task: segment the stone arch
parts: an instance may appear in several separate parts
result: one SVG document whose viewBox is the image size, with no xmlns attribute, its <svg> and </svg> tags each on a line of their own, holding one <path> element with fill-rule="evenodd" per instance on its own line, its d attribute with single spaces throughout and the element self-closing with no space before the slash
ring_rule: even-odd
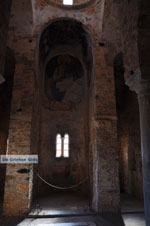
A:
<svg viewBox="0 0 150 226">
<path fill-rule="evenodd" d="M 36 77 L 37 83 L 39 87 L 40 92 L 42 92 L 42 88 L 44 81 L 44 80 L 41 81 L 42 78 L 44 78 L 45 69 L 48 62 L 49 60 L 58 55 L 68 54 L 73 57 L 74 57 L 79 60 L 86 75 L 88 84 L 90 87 L 90 83 L 93 72 L 93 66 L 94 58 L 93 60 L 92 39 L 90 33 L 86 27 L 80 22 L 76 20 L 72 19 L 65 18 L 61 18 L 61 19 L 52 20 L 52 21 L 44 26 L 41 30 L 40 36 L 39 36 L 37 44 L 37 52 L 36 65 L 38 69 L 36 72 Z M 43 92 L 43 97 L 45 105 L 49 106 L 48 105 Z M 68 37 L 66 41 L 64 35 L 65 35 Z M 44 42 L 48 41 L 46 45 L 45 46 Z M 63 28 L 63 32 L 61 32 L 62 26 Z M 76 30 L 73 32 L 74 28 Z M 57 34 L 60 32 L 60 35 Z M 49 37 L 49 42 L 48 39 L 48 35 Z"/>
<path fill-rule="evenodd" d="M 60 183 L 78 183 L 84 178 L 89 176 L 88 155 L 88 140 L 87 142 L 88 134 L 88 98 L 89 94 L 88 90 L 90 89 L 93 71 L 93 60 L 92 39 L 88 31 L 81 22 L 79 22 L 73 19 L 63 18 L 51 21 L 48 25 L 43 27 L 37 43 L 37 53 L 36 64 L 38 69 L 36 75 L 36 84 L 35 107 L 39 114 L 33 114 L 33 123 L 34 131 L 32 131 L 32 135 L 36 138 L 38 144 L 35 145 L 33 140 L 32 145 L 32 152 L 35 153 L 39 152 L 39 167 L 40 171 L 45 178 L 51 181 L 55 184 Z M 55 166 L 49 171 L 53 173 L 48 174 L 48 168 L 44 169 L 40 163 L 43 156 L 47 154 L 49 160 L 44 163 L 47 168 L 50 165 L 48 161 L 55 162 L 53 150 L 55 149 L 55 135 L 60 132 L 61 133 L 68 133 L 70 137 L 70 146 L 75 152 L 70 154 L 69 162 L 67 166 L 65 165 L 61 172 L 63 174 L 53 178 L 53 174 L 59 174 Z M 59 72 L 64 74 L 56 81 L 52 78 L 55 77 L 59 74 L 55 75 L 55 71 L 59 69 L 59 61 L 61 61 L 61 65 L 66 70 Z M 36 193 L 36 187 L 37 183 L 36 178 L 36 170 L 34 171 L 33 190 L 33 194 Z M 47 120 L 48 127 L 45 127 L 44 131 L 46 131 L 45 138 L 42 135 L 43 127 L 47 125 L 43 123 L 43 120 Z M 45 144 L 46 151 L 42 152 L 41 146 L 44 146 L 44 139 L 48 140 L 50 136 L 50 141 Z M 63 176 L 66 172 L 66 169 L 69 180 L 63 179 Z M 46 86 L 50 80 L 50 87 L 54 90 L 49 90 Z M 75 166 L 74 173 L 70 172 L 74 164 Z M 40 186 L 41 195 L 43 191 L 41 184 Z M 83 158 L 79 158 L 79 153 L 80 153 Z M 76 150 L 80 149 L 78 155 Z M 47 119 L 43 117 L 47 114 Z M 66 75 L 67 72 L 69 76 Z M 74 98 L 73 100 L 69 98 Z M 52 151 L 50 152 L 50 147 Z"/>
</svg>

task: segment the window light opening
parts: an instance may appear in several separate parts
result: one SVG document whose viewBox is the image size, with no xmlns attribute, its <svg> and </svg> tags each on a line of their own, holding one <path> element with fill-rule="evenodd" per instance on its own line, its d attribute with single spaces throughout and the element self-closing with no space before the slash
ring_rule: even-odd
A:
<svg viewBox="0 0 150 226">
<path fill-rule="evenodd" d="M 73 5 L 73 0 L 63 0 L 63 5 Z"/>
<path fill-rule="evenodd" d="M 57 134 L 56 137 L 56 158 L 62 158 L 60 157 L 68 158 L 69 156 L 69 135 L 67 134 L 65 134 L 63 138 L 61 135 L 62 134 Z"/>
<path fill-rule="evenodd" d="M 63 156 L 65 157 L 69 157 L 69 135 L 67 134 L 65 134 L 63 141 Z"/>
<path fill-rule="evenodd" d="M 60 134 L 57 134 L 56 137 L 56 156 L 57 158 L 61 157 L 62 153 L 62 139 Z"/>
</svg>

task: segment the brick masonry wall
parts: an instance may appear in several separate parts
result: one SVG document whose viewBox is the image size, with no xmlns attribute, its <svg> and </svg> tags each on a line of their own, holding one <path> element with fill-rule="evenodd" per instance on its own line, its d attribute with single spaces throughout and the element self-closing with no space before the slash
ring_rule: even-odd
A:
<svg viewBox="0 0 150 226">
<path fill-rule="evenodd" d="M 110 46 L 111 54 L 107 55 L 107 63 L 112 62 L 111 58 L 115 59 L 118 54 L 123 54 L 123 77 L 124 81 L 119 93 L 120 96 L 116 96 L 117 99 L 123 97 L 120 101 L 122 108 L 118 115 L 117 113 L 118 121 L 117 125 L 118 129 L 118 142 L 119 151 L 121 151 L 120 170 L 121 168 L 120 176 L 125 178 L 121 180 L 121 191 L 123 189 L 131 194 L 136 196 L 139 199 L 143 199 L 142 182 L 141 155 L 140 139 L 139 116 L 137 113 L 135 118 L 135 112 L 138 112 L 138 104 L 136 94 L 131 93 L 131 97 L 123 96 L 125 82 L 130 76 L 139 66 L 139 52 L 138 43 L 139 37 L 138 33 L 139 13 L 139 6 L 137 1 L 115 0 L 117 1 L 106 1 L 105 6 L 103 28 L 102 40 L 109 49 Z M 125 183 L 124 188 L 122 187 L 122 182 Z M 134 161 L 135 166 L 133 168 L 132 162 Z M 129 155 L 129 160 L 126 159 L 127 155 Z M 119 64 L 117 69 L 120 70 Z M 124 172 L 122 175 L 122 170 Z"/>
<path fill-rule="evenodd" d="M 124 56 L 125 77 L 125 80 L 129 78 L 132 72 L 134 72 L 139 66 L 139 58 L 138 39 L 138 26 L 139 10 L 137 1 L 127 1 L 125 0 L 120 4 L 119 17 L 122 19 L 120 21 L 120 25 L 122 29 L 121 32 L 123 33 L 121 34 L 122 40 L 122 48 Z M 120 16 L 122 15 L 122 17 L 121 17 Z"/>
<path fill-rule="evenodd" d="M 10 122 L 8 142 L 8 154 L 30 154 L 30 135 L 31 131 L 32 109 L 32 102 L 34 91 L 34 54 L 35 42 L 32 38 L 32 12 L 31 5 L 30 1 L 25 1 L 15 0 L 12 1 L 11 14 L 8 36 L 8 45 L 11 50 L 14 54 L 15 59 L 16 63 L 14 79 L 13 94 L 12 101 Z M 29 169 L 29 165 L 7 165 L 6 173 L 5 190 L 3 212 L 4 215 L 21 215 L 27 212 L 29 208 L 30 204 L 30 184 L 29 182 L 30 178 L 29 173 L 20 174 L 19 170 L 23 168 Z"/>
<path fill-rule="evenodd" d="M 120 176 L 125 178 L 121 180 L 121 189 L 135 196 L 139 199 L 143 200 L 143 190 L 142 173 L 141 154 L 140 131 L 139 119 L 140 120 L 138 105 L 137 95 L 128 91 L 130 93 L 123 97 L 122 102 L 122 110 L 118 116 L 118 129 L 119 147 L 121 159 L 120 166 L 121 172 Z M 129 78 L 140 65 L 140 49 L 138 44 L 139 42 L 139 31 L 138 29 L 140 17 L 140 11 L 142 8 L 137 1 L 118 1 L 118 17 L 121 19 L 118 22 L 120 28 L 121 34 L 120 33 L 121 41 L 121 50 L 123 54 L 124 70 L 124 77 L 125 81 Z M 146 43 L 144 40 L 144 42 L 140 40 L 140 43 Z M 125 183 L 123 188 L 122 186 L 122 182 Z"/>
<path fill-rule="evenodd" d="M 93 158 L 91 158 L 93 170 L 93 208 L 97 211 L 119 211 L 119 192 L 118 169 L 118 161 L 117 140 L 115 100 L 114 84 L 113 71 L 113 57 L 108 60 L 107 56 L 112 54 L 113 49 L 107 47 L 101 48 L 99 44 L 100 39 L 101 35 L 101 28 L 100 23 L 102 15 L 104 15 L 99 12 L 104 8 L 98 2 L 94 12 L 91 7 L 83 9 L 79 11 L 62 11 L 56 8 L 55 10 L 50 6 L 39 8 L 35 10 L 34 19 L 35 32 L 38 32 L 40 26 L 45 25 L 47 22 L 57 18 L 73 18 L 77 19 L 83 23 L 89 29 L 92 36 L 94 49 L 93 53 L 94 59 L 94 72 L 92 80 L 93 80 L 93 88 L 95 93 L 91 102 L 93 107 L 92 101 L 95 103 L 94 108 L 92 114 L 91 131 L 96 131 L 90 133 L 94 134 L 90 143 Z M 40 22 L 36 15 L 41 14 L 41 18 Z M 98 21 L 99 26 L 95 28 L 94 24 Z M 105 152 L 109 154 L 109 158 L 105 158 Z M 52 12 L 49 16 L 47 14 L 48 10 Z M 113 162 L 111 165 L 110 162 L 113 158 Z M 111 177 L 109 176 L 109 172 L 111 172 Z M 109 142 L 107 141 L 109 136 Z"/>
<path fill-rule="evenodd" d="M 143 200 L 143 195 L 142 170 L 141 147 L 140 138 L 139 111 L 138 106 L 138 102 L 136 98 L 136 94 L 129 92 L 126 97 L 128 104 L 124 101 L 124 105 L 122 102 L 122 106 L 120 112 L 118 112 L 118 137 L 120 156 L 120 169 L 121 191 L 125 192 L 136 197 L 138 199 Z"/>
<path fill-rule="evenodd" d="M 9 139 L 8 152 L 11 154 L 26 154 L 30 153 L 31 128 L 32 118 L 34 86 L 35 77 L 34 76 L 35 58 L 34 53 L 37 53 L 38 43 L 35 39 L 39 39 L 40 35 L 44 28 L 54 20 L 62 18 L 74 19 L 81 22 L 89 32 L 92 39 L 94 65 L 90 90 L 90 148 L 90 162 L 91 176 L 92 206 L 96 211 L 119 211 L 119 178 L 118 173 L 119 164 L 117 144 L 117 126 L 115 92 L 114 76 L 113 61 L 115 56 L 122 50 L 124 54 L 125 70 L 125 78 L 129 77 L 132 70 L 134 71 L 139 65 L 137 43 L 137 30 L 138 8 L 135 1 L 123 1 L 117 0 L 115 1 L 109 0 L 104 3 L 103 1 L 97 1 L 85 8 L 71 9 L 64 9 L 47 4 L 43 4 L 43 1 L 32 0 L 32 9 L 30 3 L 23 0 L 13 0 L 9 30 L 9 34 L 8 45 L 14 53 L 16 61 L 16 66 L 13 93 L 11 116 L 11 120 L 9 132 Z M 30 204 L 30 191 L 31 185 L 29 182 L 29 174 L 21 175 L 16 171 L 25 167 L 29 170 L 29 166 L 8 166 L 6 176 L 4 211 L 4 215 L 14 215 L 23 214 L 28 211 Z M 38 114 L 39 109 L 35 100 L 34 105 L 35 114 Z M 32 132 L 32 144 L 36 144 L 33 140 L 36 136 Z M 18 188 L 14 191 L 14 185 Z"/>
<path fill-rule="evenodd" d="M 68 63 L 64 66 L 57 64 L 54 74 L 45 75 L 45 71 L 43 74 L 44 78 L 49 75 L 51 80 L 59 76 L 59 82 L 57 82 L 56 87 L 59 87 L 61 84 L 61 89 L 65 92 L 65 96 L 59 101 L 53 97 L 53 101 L 51 100 L 52 96 L 46 98 L 51 105 L 47 108 L 40 99 L 40 98 L 43 91 L 46 96 L 45 92 L 44 85 L 42 87 L 42 92 L 40 92 L 38 86 L 36 87 L 36 91 L 39 95 L 36 96 L 34 101 L 37 103 L 36 108 L 38 108 L 39 116 L 37 118 L 36 111 L 32 118 L 36 118 L 36 119 L 33 123 L 33 133 L 34 138 L 38 143 L 38 147 L 33 140 L 33 150 L 39 154 L 39 164 L 38 171 L 41 176 L 52 183 L 62 186 L 67 186 L 77 184 L 83 180 L 88 177 L 88 156 L 87 139 L 88 135 L 87 126 L 87 119 L 88 115 L 87 108 L 87 99 L 88 93 L 86 85 L 86 74 L 79 72 L 81 71 L 76 72 L 82 75 L 81 78 L 73 81 L 72 76 L 74 72 L 73 66 Z M 69 158 L 56 158 L 56 136 L 59 132 L 62 136 L 66 133 L 68 133 L 70 137 L 69 148 L 70 146 L 70 154 Z M 38 185 L 38 193 L 39 197 L 42 193 L 50 193 L 51 189 L 40 181 L 34 184 L 35 190 Z M 63 67 L 72 67 L 69 76 L 64 70 L 63 72 Z M 51 94 L 52 91 L 50 85 L 48 88 Z M 69 86 L 65 85 L 69 80 Z M 84 184 L 84 192 L 86 186 L 88 186 Z M 56 59 L 62 58 L 62 56 L 60 56 Z M 65 59 L 65 55 L 63 55 L 63 59 Z M 35 173 L 35 177 L 37 177 L 36 172 Z M 39 133 L 35 132 L 39 130 Z M 41 78 L 41 73 L 39 73 Z"/>
<path fill-rule="evenodd" d="M 114 93 L 113 74 L 112 67 L 106 64 L 102 69 L 100 63 L 104 59 L 105 61 L 105 51 L 100 51 L 99 42 L 101 27 L 101 22 L 102 16 L 99 12 L 103 12 L 103 7 L 102 3 L 97 2 L 97 6 L 93 12 L 92 6 L 83 10 L 74 12 L 70 11 L 62 11 L 56 8 L 54 12 L 50 6 L 34 9 L 34 30 L 36 31 L 50 20 L 60 17 L 69 17 L 77 19 L 87 26 L 92 35 L 94 50 L 93 54 L 95 62 L 94 85 L 95 92 L 98 96 L 95 103 L 95 108 L 93 116 L 95 121 L 94 125 L 95 135 L 92 141 L 91 140 L 92 146 L 96 144 L 95 149 L 96 154 L 93 155 L 93 178 L 97 178 L 93 187 L 93 193 L 95 193 L 95 188 L 99 192 L 92 196 L 96 197 L 95 202 L 92 207 L 98 211 L 116 211 L 119 207 L 119 199 L 118 180 L 116 176 L 118 169 L 116 134 L 115 99 Z M 23 1 L 13 1 L 11 22 L 9 29 L 9 44 L 15 52 L 16 60 L 16 66 L 12 106 L 10 130 L 9 131 L 9 144 L 8 149 L 9 153 L 28 154 L 30 151 L 31 114 L 32 110 L 33 84 L 33 59 L 34 41 L 28 42 L 31 37 L 31 16 L 31 12 L 30 5 L 26 5 L 26 9 Z M 29 181 L 26 177 L 28 175 L 20 175 L 16 172 L 24 166 L 7 166 L 4 209 L 4 214 L 8 215 L 22 214 L 28 211 L 29 205 Z M 95 166 L 97 157 L 98 155 L 98 172 Z M 105 159 L 106 152 L 109 153 L 109 158 Z M 113 163 L 107 167 L 109 162 L 113 159 Z M 24 12 L 24 18 L 19 14 Z M 94 24 L 99 24 L 99 26 L 95 28 Z M 14 194 L 14 185 L 16 185 L 16 189 Z M 20 29 L 24 25 L 24 30 Z M 21 108 L 22 111 L 16 111 Z M 113 196 L 110 194 L 113 190 Z M 47 13 L 51 10 L 51 14 Z M 20 22 L 19 18 L 23 18 Z M 111 172 L 111 176 L 110 178 L 109 172 Z M 103 139 L 99 140 L 101 136 Z M 109 143 L 107 142 L 109 136 Z M 22 183 L 20 183 L 20 178 Z"/>
</svg>

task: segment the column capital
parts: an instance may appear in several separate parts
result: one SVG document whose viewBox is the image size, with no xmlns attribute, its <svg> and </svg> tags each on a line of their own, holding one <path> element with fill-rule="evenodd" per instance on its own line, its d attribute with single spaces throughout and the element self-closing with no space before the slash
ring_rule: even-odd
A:
<svg viewBox="0 0 150 226">
<path fill-rule="evenodd" d="M 142 78 L 142 74 L 140 66 L 139 69 L 138 67 L 132 76 L 131 74 L 131 76 L 125 83 L 129 88 L 131 91 L 135 91 L 139 96 L 146 95 L 150 95 L 150 78 L 146 78 Z M 149 76 L 150 77 L 150 73 Z"/>
</svg>

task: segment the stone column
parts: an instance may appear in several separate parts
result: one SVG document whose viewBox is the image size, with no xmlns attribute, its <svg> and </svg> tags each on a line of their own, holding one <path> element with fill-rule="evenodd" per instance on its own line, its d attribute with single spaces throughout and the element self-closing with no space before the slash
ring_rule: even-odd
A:
<svg viewBox="0 0 150 226">
<path fill-rule="evenodd" d="M 150 226 L 150 79 L 143 79 L 141 75 L 141 70 L 137 69 L 135 73 L 126 83 L 129 87 L 129 88 L 137 93 L 138 97 L 140 114 L 140 118 L 141 138 L 142 157 L 143 171 L 143 180 L 144 194 L 145 210 L 146 222 L 146 226 Z"/>
</svg>

